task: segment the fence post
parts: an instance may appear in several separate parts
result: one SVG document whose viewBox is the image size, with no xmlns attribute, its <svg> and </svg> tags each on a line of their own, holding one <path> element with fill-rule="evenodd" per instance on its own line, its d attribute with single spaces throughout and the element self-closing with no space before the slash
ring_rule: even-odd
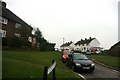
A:
<svg viewBox="0 0 120 80">
<path fill-rule="evenodd" d="M 48 67 L 44 67 L 44 76 L 43 80 L 47 80 L 47 77 Z"/>
<path fill-rule="evenodd" d="M 56 66 L 53 70 L 53 80 L 56 80 L 55 75 L 55 70 Z M 54 60 L 52 60 L 52 65 L 54 62 Z"/>
</svg>

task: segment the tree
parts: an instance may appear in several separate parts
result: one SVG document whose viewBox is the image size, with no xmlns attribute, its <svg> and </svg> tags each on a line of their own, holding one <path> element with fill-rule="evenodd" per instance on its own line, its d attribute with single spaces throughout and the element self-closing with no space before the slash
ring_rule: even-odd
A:
<svg viewBox="0 0 120 80">
<path fill-rule="evenodd" d="M 47 42 L 47 41 L 43 36 L 41 31 L 37 28 L 34 35 L 35 35 L 36 41 L 39 47 L 40 51 L 53 51 L 54 50 L 55 44 Z"/>
<path fill-rule="evenodd" d="M 37 28 L 35 32 L 36 42 L 39 43 L 43 37 L 42 34 L 42 32 Z"/>
</svg>

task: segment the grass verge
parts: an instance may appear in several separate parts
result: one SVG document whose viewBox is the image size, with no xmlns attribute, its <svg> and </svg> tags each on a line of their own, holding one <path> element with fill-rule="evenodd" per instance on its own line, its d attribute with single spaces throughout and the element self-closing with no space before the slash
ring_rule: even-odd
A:
<svg viewBox="0 0 120 80">
<path fill-rule="evenodd" d="M 22 51 L 3 51 L 2 56 L 2 77 L 5 78 L 32 78 L 30 77 L 35 78 L 43 78 L 43 74 L 44 66 L 50 66 L 52 64 L 52 60 L 56 60 L 57 64 L 56 69 L 56 78 L 81 78 L 69 68 L 65 66 L 66 65 L 61 62 L 61 54 L 58 52 L 38 52 Z M 51 78 L 52 74 L 50 74 L 49 78 Z"/>
<path fill-rule="evenodd" d="M 119 69 L 118 64 L 118 57 L 106 55 L 89 55 L 87 56 L 91 59 L 93 59 L 107 65 L 112 67 L 118 70 Z"/>
</svg>

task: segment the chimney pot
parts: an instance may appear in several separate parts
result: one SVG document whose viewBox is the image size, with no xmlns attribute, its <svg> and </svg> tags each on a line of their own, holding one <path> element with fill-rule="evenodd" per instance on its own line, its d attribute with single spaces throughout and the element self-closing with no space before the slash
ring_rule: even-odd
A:
<svg viewBox="0 0 120 80">
<path fill-rule="evenodd" d="M 88 39 L 93 39 L 91 37 Z"/>
<path fill-rule="evenodd" d="M 4 2 L 2 2 L 2 7 L 5 7 L 6 9 L 6 3 Z"/>
</svg>

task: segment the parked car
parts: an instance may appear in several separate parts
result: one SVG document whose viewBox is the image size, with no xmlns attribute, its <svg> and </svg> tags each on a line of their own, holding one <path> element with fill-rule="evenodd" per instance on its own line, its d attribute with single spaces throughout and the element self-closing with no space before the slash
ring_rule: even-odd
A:
<svg viewBox="0 0 120 80">
<path fill-rule="evenodd" d="M 71 53 L 73 54 L 69 54 L 66 62 L 66 65 L 70 67 L 70 69 L 71 67 L 73 71 L 77 72 L 78 70 L 78 72 L 83 71 L 89 71 L 93 72 L 95 68 L 95 66 L 93 62 L 87 58 L 84 54 L 76 53 Z"/>
<path fill-rule="evenodd" d="M 71 53 L 71 50 L 66 50 L 62 51 L 62 58 L 61 59 L 64 64 L 67 60 L 68 55 Z"/>
<path fill-rule="evenodd" d="M 84 54 L 88 55 L 95 54 L 100 54 L 100 51 L 93 51 L 95 52 L 91 51 L 88 51 Z"/>
<path fill-rule="evenodd" d="M 84 54 L 89 55 L 93 54 L 92 53 L 88 51 Z"/>
</svg>

